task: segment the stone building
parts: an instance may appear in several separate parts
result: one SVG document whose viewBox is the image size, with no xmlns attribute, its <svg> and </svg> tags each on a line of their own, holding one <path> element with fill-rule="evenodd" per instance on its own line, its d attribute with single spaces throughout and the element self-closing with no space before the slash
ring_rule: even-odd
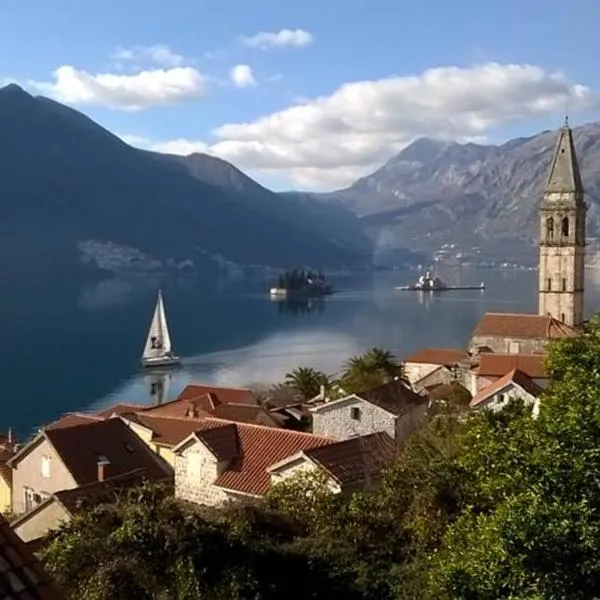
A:
<svg viewBox="0 0 600 600">
<path fill-rule="evenodd" d="M 455 365 L 468 359 L 468 355 L 465 350 L 461 349 L 447 348 L 425 348 L 415 352 L 404 359 L 403 363 L 406 377 L 411 384 L 414 384 L 430 375 L 434 372 L 444 368 L 451 371 Z"/>
<path fill-rule="evenodd" d="M 400 381 L 394 381 L 361 393 L 350 395 L 342 399 L 326 402 L 311 409 L 312 415 L 312 430 L 314 434 L 340 440 L 380 432 L 384 432 L 397 441 L 404 439 L 426 419 L 429 402 L 427 398 L 414 392 Z"/>
<path fill-rule="evenodd" d="M 469 345 L 469 350 L 472 355 L 489 352 L 515 354 L 539 354 L 544 353 L 547 345 L 550 341 L 576 335 L 576 330 L 550 315 L 495 313 L 486 313 L 480 320 L 473 333 Z"/>
<path fill-rule="evenodd" d="M 579 325 L 583 320 L 584 270 L 586 206 L 584 200 L 584 191 L 571 130 L 566 121 L 564 126 L 560 131 L 554 155 L 549 169 L 547 182 L 539 213 L 540 217 L 540 227 L 539 242 L 540 249 L 539 268 L 539 315 L 548 315 L 569 325 Z"/>
</svg>

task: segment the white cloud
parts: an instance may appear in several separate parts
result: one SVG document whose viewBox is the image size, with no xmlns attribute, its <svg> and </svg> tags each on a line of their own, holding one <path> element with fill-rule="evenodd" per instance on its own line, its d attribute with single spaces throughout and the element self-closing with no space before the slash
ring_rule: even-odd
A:
<svg viewBox="0 0 600 600">
<path fill-rule="evenodd" d="M 240 38 L 243 44 L 250 47 L 258 47 L 264 49 L 271 47 L 303 47 L 311 44 L 314 40 L 313 35 L 305 30 L 299 29 L 292 30 L 288 29 L 282 29 L 277 32 L 260 32 L 252 36 Z"/>
<path fill-rule="evenodd" d="M 142 71 L 129 75 L 106 73 L 92 74 L 65 64 L 54 72 L 54 83 L 31 82 L 32 86 L 66 103 L 79 104 L 95 104 L 123 110 L 136 110 L 198 98 L 203 95 L 205 87 L 205 77 L 192 67 L 178 67 L 167 69 L 155 69 Z"/>
<path fill-rule="evenodd" d="M 150 62 L 167 67 L 174 67 L 181 66 L 185 60 L 183 56 L 174 52 L 168 45 L 162 44 L 147 46 L 117 47 L 110 57 L 116 61 L 125 61 Z"/>
<path fill-rule="evenodd" d="M 136 147 L 163 153 L 186 156 L 195 153 L 210 153 L 210 149 L 208 145 L 202 141 L 192 140 L 181 138 L 160 142 L 151 140 L 143 136 L 128 134 L 115 134 L 129 145 Z"/>
<path fill-rule="evenodd" d="M 260 118 L 252 122 L 224 124 L 212 133 L 221 140 L 211 146 L 211 152 L 245 169 L 285 173 L 297 184 L 305 187 L 328 188 L 345 185 L 375 168 L 416 138 L 424 136 L 446 139 L 466 139 L 484 136 L 495 127 L 509 122 L 560 113 L 568 103 L 571 111 L 599 105 L 599 95 L 586 87 L 573 83 L 561 74 L 550 73 L 536 66 L 489 63 L 468 68 L 444 67 L 427 70 L 418 76 L 406 76 L 345 84 L 331 95 L 318 98 Z"/>
<path fill-rule="evenodd" d="M 256 85 L 256 81 L 254 77 L 253 72 L 250 66 L 243 64 L 238 64 L 232 68 L 230 72 L 230 76 L 231 80 L 236 87 L 243 88 L 254 86 Z"/>
</svg>

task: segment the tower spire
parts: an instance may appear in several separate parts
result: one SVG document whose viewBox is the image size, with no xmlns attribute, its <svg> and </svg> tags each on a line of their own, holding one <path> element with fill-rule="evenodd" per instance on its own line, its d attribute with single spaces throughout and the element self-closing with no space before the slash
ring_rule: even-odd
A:
<svg viewBox="0 0 600 600">
<path fill-rule="evenodd" d="M 566 115 L 564 126 L 561 128 L 553 158 L 550 164 L 545 192 L 562 193 L 566 192 L 575 193 L 583 193 L 583 186 L 578 162 L 573 140 L 573 135 L 568 123 L 568 115 Z"/>
</svg>

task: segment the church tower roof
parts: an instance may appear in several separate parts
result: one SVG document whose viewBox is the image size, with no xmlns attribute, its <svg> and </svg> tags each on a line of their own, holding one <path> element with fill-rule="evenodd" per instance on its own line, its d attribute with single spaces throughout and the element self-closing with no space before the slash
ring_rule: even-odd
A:
<svg viewBox="0 0 600 600">
<path fill-rule="evenodd" d="M 546 192 L 583 192 L 583 186 L 578 162 L 574 145 L 572 132 L 566 119 L 564 125 L 560 131 L 554 155 L 549 170 L 546 188 Z"/>
</svg>

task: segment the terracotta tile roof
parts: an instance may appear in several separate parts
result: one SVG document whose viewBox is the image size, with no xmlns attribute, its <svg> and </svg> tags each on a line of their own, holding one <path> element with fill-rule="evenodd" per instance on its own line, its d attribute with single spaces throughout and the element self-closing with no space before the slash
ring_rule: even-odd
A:
<svg viewBox="0 0 600 600">
<path fill-rule="evenodd" d="M 466 351 L 461 349 L 439 348 L 425 348 L 415 352 L 404 359 L 404 362 L 427 364 L 448 365 L 462 361 L 467 359 L 469 356 Z"/>
<path fill-rule="evenodd" d="M 247 404 L 223 404 L 218 406 L 211 412 L 211 416 L 231 421 L 252 423 L 275 427 L 281 427 L 281 420 L 270 414 L 270 412 L 261 407 Z"/>
<path fill-rule="evenodd" d="M 535 383 L 530 376 L 517 369 L 513 369 L 502 377 L 484 388 L 477 393 L 470 402 L 470 407 L 475 407 L 491 397 L 511 383 L 513 383 L 524 389 L 528 393 L 535 397 L 539 396 L 543 390 L 540 386 Z"/>
<path fill-rule="evenodd" d="M 141 425 L 153 432 L 152 441 L 161 444 L 168 446 L 175 446 L 194 432 L 198 430 L 200 419 L 159 416 L 141 412 L 128 415 L 124 415 L 124 418 L 133 422 Z"/>
<path fill-rule="evenodd" d="M 490 313 L 485 313 L 474 330 L 473 336 L 498 336 L 505 337 L 553 339 L 576 336 L 576 330 L 560 321 L 549 316 L 532 314 Z"/>
<path fill-rule="evenodd" d="M 28 547 L 11 528 L 6 519 L 0 515 L 0 597 L 4 600 L 64 600 L 65 596 L 59 589 Z"/>
<path fill-rule="evenodd" d="M 96 481 L 98 474 L 97 464 L 99 456 L 105 456 L 110 462 L 110 470 L 111 476 L 127 473 L 140 468 L 145 468 L 151 477 L 158 478 L 169 473 L 169 467 L 118 417 L 75 426 L 55 429 L 46 429 L 41 431 L 54 448 L 79 486 Z"/>
<path fill-rule="evenodd" d="M 44 427 L 45 430 L 56 429 L 71 427 L 94 422 L 98 422 L 102 418 L 98 416 L 82 413 L 67 413 L 55 421 L 49 424 Z"/>
<path fill-rule="evenodd" d="M 419 405 L 428 400 L 413 391 L 400 381 L 393 381 L 355 395 L 370 403 L 375 405 L 392 414 L 398 416 Z"/>
<path fill-rule="evenodd" d="M 397 449 L 392 439 L 385 433 L 374 433 L 374 434 L 353 438 L 336 443 L 307 450 L 303 453 L 321 466 L 342 486 L 352 485 L 366 481 L 371 477 L 377 478 L 383 470 L 391 465 L 397 454 Z"/>
<path fill-rule="evenodd" d="M 516 368 L 534 379 L 547 378 L 544 366 L 545 355 L 541 354 L 486 354 L 480 355 L 477 371 L 480 376 L 487 377 L 501 377 Z"/>
<path fill-rule="evenodd" d="M 266 494 L 270 487 L 270 475 L 266 469 L 272 465 L 302 451 L 321 446 L 333 444 L 335 440 L 306 433 L 245 423 L 234 423 L 219 419 L 209 418 L 199 421 L 200 428 L 195 436 L 202 442 L 208 434 L 215 450 L 225 456 L 235 455 L 230 463 L 213 484 L 232 491 L 259 496 Z M 237 453 L 233 450 L 232 430 L 236 433 Z M 224 429 L 227 431 L 218 431 L 214 428 Z M 217 450 L 217 440 L 219 445 Z"/>
<path fill-rule="evenodd" d="M 241 451 L 238 439 L 238 432 L 234 423 L 230 423 L 215 427 L 211 427 L 196 432 L 196 436 L 203 442 L 219 461 L 230 461 L 238 457 Z"/>
<path fill-rule="evenodd" d="M 216 402 L 216 404 L 257 404 L 253 396 L 251 390 L 244 388 L 231 388 L 201 385 L 199 384 L 190 384 L 180 393 L 176 400 L 185 401 L 193 400 L 203 396 L 211 395 L 211 402 Z"/>
<path fill-rule="evenodd" d="M 122 403 L 117 404 L 109 407 L 96 413 L 95 416 L 105 419 L 110 417 L 113 415 L 119 415 L 136 412 L 148 408 L 147 405 L 143 405 Z"/>
<path fill-rule="evenodd" d="M 155 471 L 149 472 L 145 467 L 104 480 L 100 482 L 96 481 L 73 489 L 58 491 L 52 495 L 72 514 L 87 507 L 114 502 L 119 492 L 140 484 L 144 482 L 165 483 L 172 483 L 173 475 L 161 475 L 157 480 Z"/>
</svg>

